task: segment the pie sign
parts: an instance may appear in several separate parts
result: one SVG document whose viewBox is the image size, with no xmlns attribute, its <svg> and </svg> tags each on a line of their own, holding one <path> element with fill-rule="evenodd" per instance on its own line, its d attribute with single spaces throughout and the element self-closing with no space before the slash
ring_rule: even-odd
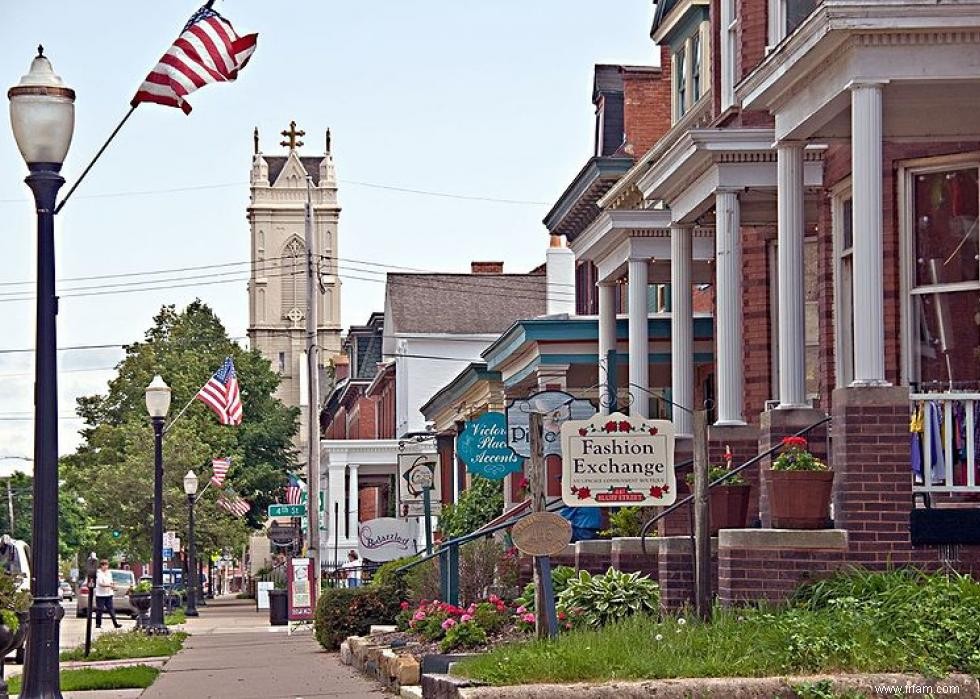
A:
<svg viewBox="0 0 980 699">
<path fill-rule="evenodd" d="M 674 426 L 669 420 L 650 420 L 614 413 L 609 415 L 596 415 L 588 420 L 566 421 L 561 428 L 562 452 L 562 499 L 566 505 L 581 507 L 648 506 L 668 506 L 676 501 L 676 479 L 674 469 Z"/>
</svg>

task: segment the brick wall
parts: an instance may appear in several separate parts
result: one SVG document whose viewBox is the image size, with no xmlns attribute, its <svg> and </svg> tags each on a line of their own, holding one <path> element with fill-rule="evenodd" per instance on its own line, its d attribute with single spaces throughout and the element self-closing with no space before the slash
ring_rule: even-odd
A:
<svg viewBox="0 0 980 699">
<path fill-rule="evenodd" d="M 744 418 L 748 423 L 757 424 L 759 415 L 764 408 L 765 401 L 771 398 L 774 392 L 771 385 L 772 349 L 773 345 L 771 315 L 775 310 L 770 302 L 771 297 L 769 280 L 776 274 L 770 263 L 769 242 L 776 237 L 775 227 L 742 227 L 743 294 L 744 388 Z"/>
<path fill-rule="evenodd" d="M 576 542 L 575 567 L 580 570 L 585 570 L 593 574 L 606 572 L 611 564 L 611 540 L 589 540 Z"/>
<path fill-rule="evenodd" d="M 664 537 L 659 540 L 660 548 L 658 558 L 658 576 L 661 592 L 661 603 L 667 610 L 677 610 L 687 605 L 693 604 L 693 587 L 694 577 L 692 559 L 691 541 L 689 537 Z M 712 592 L 717 593 L 718 569 L 718 538 L 712 538 Z"/>
<path fill-rule="evenodd" d="M 802 582 L 834 571 L 844 567 L 847 542 L 846 533 L 836 530 L 808 531 L 767 530 L 724 530 L 719 536 L 718 561 L 718 596 L 720 603 L 726 606 L 761 600 L 776 602 L 785 600 Z"/>
<path fill-rule="evenodd" d="M 668 47 L 661 47 L 661 66 L 659 70 L 650 68 L 636 69 L 628 67 L 621 68 L 624 84 L 624 128 L 626 139 L 626 152 L 638 158 L 647 152 L 663 135 L 671 126 L 671 103 L 670 56 Z"/>
<path fill-rule="evenodd" d="M 658 579 L 659 538 L 650 537 L 646 538 L 647 553 L 643 552 L 640 538 L 613 538 L 611 545 L 611 566 L 620 571 L 631 573 L 640 572 L 654 579 Z"/>
</svg>

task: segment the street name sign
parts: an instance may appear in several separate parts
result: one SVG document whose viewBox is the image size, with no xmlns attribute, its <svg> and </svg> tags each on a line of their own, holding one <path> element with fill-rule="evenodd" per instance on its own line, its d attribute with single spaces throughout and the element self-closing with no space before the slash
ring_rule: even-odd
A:
<svg viewBox="0 0 980 699">
<path fill-rule="evenodd" d="M 307 512 L 305 504 L 294 504 L 290 505 L 284 504 L 273 504 L 268 506 L 268 517 L 301 517 L 305 516 Z"/>
<path fill-rule="evenodd" d="M 561 429 L 562 453 L 562 499 L 566 505 L 577 507 L 650 506 L 668 506 L 676 501 L 676 478 L 674 470 L 674 445 L 675 433 L 673 423 L 665 420 L 650 420 L 614 413 L 609 415 L 597 415 L 589 420 L 563 422 Z"/>
</svg>

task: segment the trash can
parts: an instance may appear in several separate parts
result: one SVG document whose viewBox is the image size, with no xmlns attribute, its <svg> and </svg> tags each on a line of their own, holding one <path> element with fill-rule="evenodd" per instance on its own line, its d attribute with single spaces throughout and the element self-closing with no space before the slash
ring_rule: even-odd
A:
<svg viewBox="0 0 980 699">
<path fill-rule="evenodd" d="M 269 609 L 270 625 L 277 626 L 288 625 L 288 604 L 287 591 L 282 589 L 269 590 Z"/>
</svg>

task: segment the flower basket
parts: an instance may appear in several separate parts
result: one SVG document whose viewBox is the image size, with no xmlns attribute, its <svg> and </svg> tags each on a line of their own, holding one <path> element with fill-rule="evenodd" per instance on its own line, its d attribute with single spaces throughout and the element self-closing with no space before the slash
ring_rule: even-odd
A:
<svg viewBox="0 0 980 699">
<path fill-rule="evenodd" d="M 833 473 L 826 465 L 806 450 L 807 442 L 801 437 L 788 437 L 783 440 L 781 453 L 774 460 L 768 479 L 768 492 L 772 526 L 776 528 L 797 529 L 821 529 L 830 527 L 829 508 L 832 493 Z"/>
</svg>

